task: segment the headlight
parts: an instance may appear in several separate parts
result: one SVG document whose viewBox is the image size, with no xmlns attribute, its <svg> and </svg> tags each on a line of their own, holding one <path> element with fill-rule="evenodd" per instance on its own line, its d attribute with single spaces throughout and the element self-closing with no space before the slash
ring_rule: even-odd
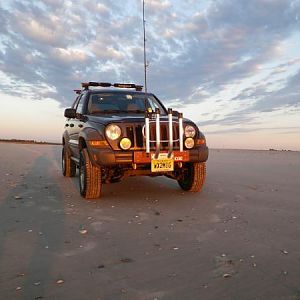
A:
<svg viewBox="0 0 300 300">
<path fill-rule="evenodd" d="M 109 139 L 114 140 L 118 139 L 119 138 L 121 134 L 121 130 L 119 126 L 112 124 L 111 124 L 107 126 L 106 130 L 106 134 Z"/>
<path fill-rule="evenodd" d="M 120 147 L 124 150 L 128 150 L 131 146 L 131 140 L 128 138 L 122 138 L 120 142 Z"/>
<path fill-rule="evenodd" d="M 189 138 L 186 139 L 184 143 L 185 143 L 185 147 L 188 149 L 190 149 L 194 147 L 194 139 L 189 137 Z"/>
<path fill-rule="evenodd" d="M 185 127 L 184 132 L 186 137 L 191 138 L 193 138 L 195 136 L 196 132 L 195 128 L 193 126 L 189 125 L 188 125 L 186 126 Z"/>
</svg>

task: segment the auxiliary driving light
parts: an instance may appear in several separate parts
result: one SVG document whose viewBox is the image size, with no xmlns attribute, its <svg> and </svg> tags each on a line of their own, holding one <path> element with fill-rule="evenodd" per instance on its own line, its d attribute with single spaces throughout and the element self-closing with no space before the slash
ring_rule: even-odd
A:
<svg viewBox="0 0 300 300">
<path fill-rule="evenodd" d="M 128 138 L 122 138 L 120 142 L 120 146 L 123 150 L 127 150 L 130 149 L 131 145 L 131 140 Z"/>
<path fill-rule="evenodd" d="M 119 138 L 121 134 L 121 130 L 119 126 L 112 124 L 111 124 L 107 126 L 106 130 L 106 134 L 109 139 L 114 140 L 118 139 Z"/>
<path fill-rule="evenodd" d="M 184 143 L 186 148 L 189 149 L 193 148 L 194 146 L 194 139 L 189 137 L 189 138 L 186 139 Z"/>
<path fill-rule="evenodd" d="M 195 136 L 196 132 L 195 128 L 193 126 L 189 125 L 188 125 L 186 126 L 185 127 L 184 132 L 186 137 L 191 138 L 193 138 Z"/>
</svg>

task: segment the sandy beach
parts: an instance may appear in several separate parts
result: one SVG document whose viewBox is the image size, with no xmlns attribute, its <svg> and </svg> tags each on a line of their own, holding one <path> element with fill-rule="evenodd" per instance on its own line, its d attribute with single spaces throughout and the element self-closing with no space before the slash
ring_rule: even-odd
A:
<svg viewBox="0 0 300 300">
<path fill-rule="evenodd" d="M 211 150 L 207 166 L 207 179 L 203 191 L 195 194 L 183 192 L 175 181 L 162 177 L 155 178 L 143 177 L 130 178 L 118 183 L 104 185 L 102 197 L 99 201 L 86 201 L 79 196 L 78 178 L 63 178 L 60 168 L 61 146 L 8 144 L 0 143 L 0 299 L 180 299 L 300 299 L 300 153 L 283 151 Z"/>
</svg>

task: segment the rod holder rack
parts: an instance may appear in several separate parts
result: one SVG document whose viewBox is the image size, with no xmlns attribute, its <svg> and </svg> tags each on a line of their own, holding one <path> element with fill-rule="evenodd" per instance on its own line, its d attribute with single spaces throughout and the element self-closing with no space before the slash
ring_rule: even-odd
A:
<svg viewBox="0 0 300 300">
<path fill-rule="evenodd" d="M 145 111 L 145 130 L 146 150 L 146 154 L 150 154 L 151 149 L 150 142 L 151 142 L 150 135 L 150 122 L 155 122 L 155 141 L 151 141 L 156 143 L 155 152 L 155 158 L 158 158 L 160 152 L 161 146 L 161 136 L 160 132 L 161 132 L 160 127 L 161 123 L 160 118 L 160 112 L 159 108 L 155 108 L 155 112 L 151 112 Z M 174 147 L 173 130 L 173 112 L 170 107 L 168 110 L 168 158 L 171 158 L 173 151 Z M 179 139 L 175 141 L 179 141 L 179 149 L 181 153 L 183 150 L 183 113 L 177 113 L 179 128 Z M 156 121 L 149 121 L 154 118 Z"/>
</svg>

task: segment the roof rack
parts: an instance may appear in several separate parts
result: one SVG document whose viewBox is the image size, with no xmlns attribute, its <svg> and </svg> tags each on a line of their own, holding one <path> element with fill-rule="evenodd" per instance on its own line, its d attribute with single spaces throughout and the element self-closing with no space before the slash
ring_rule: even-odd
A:
<svg viewBox="0 0 300 300">
<path fill-rule="evenodd" d="M 129 83 L 115 83 L 113 84 L 105 82 L 83 82 L 85 83 L 81 83 L 81 85 L 83 89 L 88 90 L 90 86 L 99 87 L 107 87 L 124 88 L 133 88 L 137 91 L 142 91 L 143 87 L 142 85 L 138 85 Z M 78 90 L 73 90 L 76 91 Z"/>
</svg>

